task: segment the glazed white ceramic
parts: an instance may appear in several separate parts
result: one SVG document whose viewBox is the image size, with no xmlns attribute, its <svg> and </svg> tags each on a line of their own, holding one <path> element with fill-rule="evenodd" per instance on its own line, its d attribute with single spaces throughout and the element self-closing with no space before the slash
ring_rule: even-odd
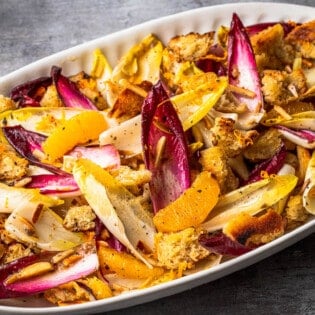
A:
<svg viewBox="0 0 315 315">
<path fill-rule="evenodd" d="M 154 33 L 164 42 L 176 35 L 192 32 L 205 32 L 216 29 L 221 24 L 229 26 L 233 11 L 237 13 L 245 25 L 253 24 L 266 21 L 293 20 L 299 22 L 315 19 L 315 8 L 295 5 L 260 2 L 261 3 L 239 3 L 201 8 L 157 19 L 83 44 L 66 50 L 38 61 L 0 78 L 0 94 L 8 94 L 12 87 L 25 81 L 49 74 L 52 65 L 58 65 L 62 67 L 64 73 L 68 75 L 83 70 L 89 72 L 91 66 L 92 52 L 95 48 L 101 48 L 105 53 L 110 63 L 115 65 L 120 56 L 130 47 L 149 33 Z M 20 299 L 0 300 L 0 314 L 82 314 L 102 312 L 119 309 L 154 300 L 180 292 L 217 279 L 253 264 L 291 245 L 309 235 L 315 231 L 315 217 L 302 226 L 287 234 L 251 252 L 223 263 L 210 269 L 150 288 L 127 293 L 111 298 L 78 305 L 63 307 L 52 307 L 46 302 L 39 299 Z"/>
</svg>

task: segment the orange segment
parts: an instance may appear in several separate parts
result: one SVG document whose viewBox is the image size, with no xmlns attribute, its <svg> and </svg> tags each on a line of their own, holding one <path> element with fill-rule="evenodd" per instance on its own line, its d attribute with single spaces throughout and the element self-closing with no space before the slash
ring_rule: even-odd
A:
<svg viewBox="0 0 315 315">
<path fill-rule="evenodd" d="M 44 153 L 45 153 L 49 161 L 54 161 L 61 157 L 70 150 L 77 145 L 86 143 L 90 141 L 98 138 L 99 134 L 107 128 L 107 124 L 104 117 L 101 112 L 95 111 L 89 110 L 91 111 L 84 111 L 72 117 L 54 129 L 42 145 Z"/>
<path fill-rule="evenodd" d="M 156 267 L 150 268 L 140 261 L 131 255 L 127 253 L 123 252 L 119 252 L 114 249 L 104 246 L 100 246 L 98 252 L 101 268 L 103 268 L 105 271 L 114 272 L 120 276 L 127 278 L 140 279 L 154 278 L 161 276 L 164 272 L 164 268 Z"/>
<path fill-rule="evenodd" d="M 211 173 L 204 171 L 199 174 L 193 183 L 191 187 L 186 190 L 180 197 L 158 212 L 153 219 L 155 225 L 158 231 L 163 232 L 176 232 L 191 227 L 197 227 L 205 220 L 210 212 L 217 202 L 220 190 L 217 182 L 211 175 Z"/>
</svg>

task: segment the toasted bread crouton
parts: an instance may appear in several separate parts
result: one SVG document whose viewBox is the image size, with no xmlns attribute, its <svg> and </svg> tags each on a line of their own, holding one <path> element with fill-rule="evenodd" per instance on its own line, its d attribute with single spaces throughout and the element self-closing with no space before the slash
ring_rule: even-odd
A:
<svg viewBox="0 0 315 315">
<path fill-rule="evenodd" d="M 197 74 L 194 72 L 202 72 L 192 62 L 207 56 L 208 52 L 211 54 L 210 49 L 214 41 L 214 32 L 204 34 L 190 33 L 186 35 L 178 36 L 171 39 L 163 52 L 161 68 L 164 80 L 165 80 L 171 89 L 175 90 L 181 86 L 180 82 L 178 82 L 178 75 L 181 73 L 185 74 L 185 79 L 180 81 L 185 81 L 188 74 Z"/>
<path fill-rule="evenodd" d="M 283 234 L 285 226 L 282 216 L 275 211 L 270 208 L 266 213 L 258 217 L 255 217 L 243 212 L 241 213 L 235 218 L 229 221 L 226 225 L 223 230 L 224 233 L 233 240 L 247 246 L 254 245 L 258 245 L 267 243 L 273 240 Z"/>
<path fill-rule="evenodd" d="M 244 157 L 252 162 L 259 162 L 273 157 L 281 146 L 281 136 L 279 132 L 275 129 L 268 129 L 267 131 L 263 132 L 254 140 L 253 144 L 244 150 L 243 153 Z"/>
<path fill-rule="evenodd" d="M 304 23 L 294 28 L 295 29 L 288 34 L 286 41 L 295 47 L 295 49 L 299 51 L 302 55 L 304 58 L 308 58 L 315 59 L 315 20 L 306 23 Z"/>
<path fill-rule="evenodd" d="M 188 228 L 179 232 L 173 233 L 157 233 L 155 239 L 155 245 L 157 258 L 160 265 L 168 269 L 172 269 L 183 268 L 183 270 L 193 268 L 196 262 L 210 255 L 210 252 L 201 246 L 198 241 L 199 234 L 197 232 L 194 228 Z"/>
<path fill-rule="evenodd" d="M 123 185 L 131 192 L 135 195 L 138 196 L 142 195 L 144 192 L 144 185 L 149 183 L 152 177 L 152 173 L 149 170 L 145 169 L 134 169 L 126 165 L 122 165 L 117 169 L 110 170 L 110 173 Z"/>
<path fill-rule="evenodd" d="M 216 110 L 223 113 L 236 113 L 240 114 L 244 113 L 248 111 L 248 109 L 247 105 L 243 102 L 241 102 L 235 101 L 235 96 L 229 91 L 225 91 L 227 92 L 223 94 L 215 105 L 214 108 Z"/>
<path fill-rule="evenodd" d="M 45 291 L 45 298 L 52 303 L 59 306 L 77 303 L 81 303 L 89 301 L 94 299 L 92 295 L 89 291 L 85 289 L 76 282 L 72 281 L 65 284 L 59 286 L 55 288 Z"/>
<path fill-rule="evenodd" d="M 5 228 L 5 222 L 7 217 L 8 216 L 4 214 L 0 214 L 0 243 L 3 243 L 4 245 L 8 245 L 15 242 L 15 240 L 11 237 L 9 233 Z"/>
<path fill-rule="evenodd" d="M 213 136 L 212 142 L 214 146 L 219 146 L 224 152 L 227 157 L 234 157 L 240 154 L 242 150 L 249 146 L 253 144 L 254 139 L 258 136 L 258 132 L 256 130 L 252 130 L 246 131 L 235 128 L 235 123 L 232 119 L 220 117 L 215 119 L 215 124 L 211 129 Z"/>
<path fill-rule="evenodd" d="M 22 177 L 26 175 L 27 171 L 28 165 L 29 164 L 27 160 L 18 156 L 15 152 L 10 149 L 4 144 L 0 144 L 0 180 L 8 181 L 12 181 L 21 179 Z"/>
<path fill-rule="evenodd" d="M 299 113 L 305 111 L 314 111 L 315 109 L 315 104 L 309 102 L 294 100 L 295 101 L 291 101 L 283 106 L 282 106 L 286 112 L 290 115 L 297 113 Z"/>
<path fill-rule="evenodd" d="M 31 255 L 32 253 L 31 249 L 28 247 L 26 247 L 20 243 L 13 243 L 8 246 L 2 259 L 2 262 L 5 263 L 5 264 L 17 259 Z"/>
<path fill-rule="evenodd" d="M 294 56 L 294 52 L 292 46 L 286 43 L 284 39 L 284 32 L 283 28 L 280 23 L 275 25 L 264 30 L 251 37 L 251 41 L 255 55 L 256 55 L 256 60 L 259 71 L 266 69 L 283 69 L 287 65 L 293 64 Z"/>
<path fill-rule="evenodd" d="M 223 150 L 220 147 L 216 146 L 201 151 L 201 156 L 199 160 L 200 164 L 202 165 L 202 169 L 211 172 L 218 182 L 220 187 L 221 194 L 224 194 L 237 188 L 238 188 L 239 182 L 238 178 L 234 174 L 230 166 L 228 165 L 227 158 L 225 155 Z"/>
<path fill-rule="evenodd" d="M 17 243 L 15 239 L 12 238 L 10 234 L 5 228 L 5 223 L 7 216 L 4 214 L 0 214 L 0 264 L 5 264 L 19 258 L 31 255 L 32 253 L 31 248 L 27 247 L 20 243 Z"/>
<path fill-rule="evenodd" d="M 127 187 L 130 186 L 140 186 L 145 184 L 146 183 L 150 182 L 152 173 L 147 169 L 143 169 L 135 170 L 128 166 L 124 165 L 123 165 L 118 168 L 119 169 L 114 169 L 110 171 L 113 176 L 122 184 Z"/>
<path fill-rule="evenodd" d="M 305 93 L 307 89 L 307 85 L 305 77 L 302 70 L 296 70 L 291 73 L 288 73 L 284 71 L 272 70 L 263 70 L 262 85 L 262 91 L 266 102 L 273 105 L 278 105 L 282 106 L 295 99 L 296 99 L 304 93 Z"/>
<path fill-rule="evenodd" d="M 93 229 L 95 226 L 95 221 L 94 221 L 96 217 L 91 207 L 87 205 L 83 205 L 81 206 L 74 206 L 69 209 L 64 219 L 63 224 L 65 228 L 69 230 L 74 232 L 83 231 L 87 231 Z"/>
<path fill-rule="evenodd" d="M 167 49 L 171 51 L 175 57 L 175 61 L 194 61 L 206 56 L 214 42 L 214 32 L 209 32 L 202 34 L 194 33 L 190 33 L 186 35 L 177 36 L 171 39 L 168 44 Z"/>
<path fill-rule="evenodd" d="M 303 206 L 302 197 L 301 195 L 293 195 L 295 196 L 290 196 L 290 197 L 287 203 L 284 213 L 284 215 L 287 221 L 288 229 L 292 229 L 305 222 L 309 216 L 308 213 Z"/>
<path fill-rule="evenodd" d="M 115 118 L 120 122 L 126 120 L 130 119 L 134 117 L 139 114 L 140 114 L 143 101 L 144 97 L 133 91 L 127 88 L 121 91 L 118 95 L 118 97 L 109 113 L 110 117 Z M 138 86 L 142 89 L 147 92 L 151 89 L 152 85 L 149 81 L 144 81 Z"/>
</svg>

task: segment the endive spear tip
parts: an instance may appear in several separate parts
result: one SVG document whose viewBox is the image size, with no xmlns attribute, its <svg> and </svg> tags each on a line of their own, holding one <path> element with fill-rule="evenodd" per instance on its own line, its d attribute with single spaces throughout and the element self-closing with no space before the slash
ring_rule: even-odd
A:
<svg viewBox="0 0 315 315">
<path fill-rule="evenodd" d="M 228 74 L 229 84 L 246 89 L 255 93 L 255 97 L 250 98 L 235 94 L 239 101 L 247 105 L 249 112 L 256 113 L 263 111 L 263 98 L 261 90 L 261 85 L 255 57 L 251 43 L 245 28 L 241 20 L 237 14 L 233 13 L 229 35 L 228 40 Z"/>
<path fill-rule="evenodd" d="M 90 99 L 80 92 L 80 91 L 72 81 L 68 77 L 61 75 L 62 68 L 56 66 L 52 66 L 51 71 L 51 76 L 56 87 L 59 96 L 63 102 L 66 107 L 81 108 L 91 110 L 97 110 L 97 108 Z"/>
</svg>

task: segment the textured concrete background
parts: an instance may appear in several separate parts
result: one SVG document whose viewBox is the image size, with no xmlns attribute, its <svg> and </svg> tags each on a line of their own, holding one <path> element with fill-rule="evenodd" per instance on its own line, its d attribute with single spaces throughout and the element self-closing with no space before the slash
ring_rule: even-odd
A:
<svg viewBox="0 0 315 315">
<path fill-rule="evenodd" d="M 80 0 L 76 1 L 56 0 L 0 0 L 0 77 L 33 61 L 64 49 L 151 19 L 199 7 L 230 2 L 220 0 L 216 1 L 194 0 L 155 0 L 143 1 L 138 0 L 120 1 L 88 1 Z M 315 287 L 314 283 L 315 275 L 315 235 L 313 234 L 295 245 L 259 263 L 216 281 L 176 295 L 146 304 L 108 313 L 108 315 L 121 314 L 129 315 L 134 314 L 182 314 L 315 314 Z M 314 0 L 296 1 L 277 1 L 315 6 Z"/>
</svg>

